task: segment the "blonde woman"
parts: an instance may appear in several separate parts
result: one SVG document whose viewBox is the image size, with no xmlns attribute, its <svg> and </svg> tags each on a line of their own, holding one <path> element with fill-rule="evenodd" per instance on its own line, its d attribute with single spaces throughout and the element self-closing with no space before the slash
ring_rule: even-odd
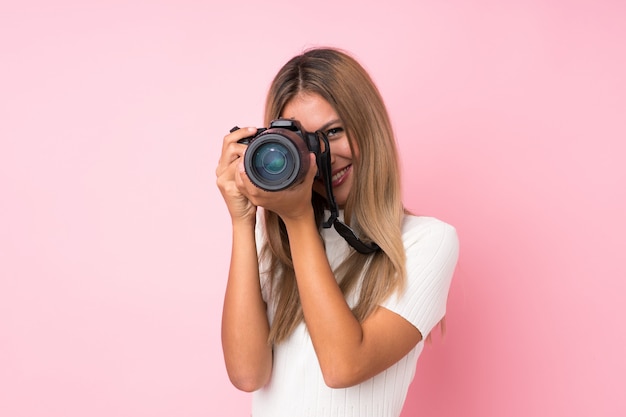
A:
<svg viewBox="0 0 626 417">
<path fill-rule="evenodd" d="M 241 128 L 225 136 L 217 171 L 217 184 L 228 207 L 232 223 L 232 254 L 222 317 L 222 343 L 226 367 L 231 381 L 238 389 L 253 392 L 253 417 L 339 416 L 399 416 L 426 337 L 445 314 L 447 296 L 458 255 L 458 240 L 454 227 L 434 218 L 409 215 L 402 204 L 398 159 L 393 132 L 383 100 L 368 74 L 351 55 L 333 48 L 315 48 L 293 58 L 282 67 L 272 82 L 266 101 L 265 126 L 277 119 L 297 121 L 305 132 L 321 132 L 328 141 L 330 151 L 329 172 L 320 171 L 319 154 L 308 154 L 310 166 L 301 182 L 282 191 L 267 191 L 252 184 L 243 161 L 248 146 L 242 140 L 258 133 L 255 128 Z M 333 219 L 333 208 L 339 208 L 337 220 Z"/>
</svg>

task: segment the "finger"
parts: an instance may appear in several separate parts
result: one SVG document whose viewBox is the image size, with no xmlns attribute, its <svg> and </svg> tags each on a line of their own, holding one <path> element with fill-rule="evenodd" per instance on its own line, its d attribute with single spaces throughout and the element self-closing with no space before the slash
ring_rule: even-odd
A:
<svg viewBox="0 0 626 417">
<path fill-rule="evenodd" d="M 236 164 L 233 163 L 236 159 L 232 161 L 227 161 L 222 158 L 221 157 L 215 171 L 217 177 L 226 177 L 231 179 L 234 178 L 234 173 L 236 170 Z"/>
<path fill-rule="evenodd" d="M 318 172 L 317 161 L 316 156 L 312 151 L 309 155 L 310 163 L 309 172 L 308 170 L 307 176 L 307 180 L 310 180 L 311 184 Z"/>
<path fill-rule="evenodd" d="M 238 188 L 241 192 L 245 193 L 247 189 L 246 183 L 248 183 L 249 179 L 247 176 L 244 165 L 242 161 L 238 162 L 240 163 L 235 164 L 234 172 L 235 182 Z"/>
<path fill-rule="evenodd" d="M 216 170 L 217 175 L 224 171 L 231 164 L 242 156 L 247 146 L 244 144 L 238 143 L 241 139 L 252 136 L 256 133 L 257 128 L 253 127 L 246 127 L 234 131 L 228 134 L 223 138 L 222 149 L 218 162 L 218 166 Z"/>
<path fill-rule="evenodd" d="M 256 194 L 261 191 L 257 186 L 253 184 L 248 175 L 245 169 L 245 166 L 242 159 L 237 165 L 237 170 L 236 175 L 237 179 L 237 183 L 240 188 L 241 192 L 245 194 L 248 198 L 251 196 Z"/>
<path fill-rule="evenodd" d="M 253 127 L 246 127 L 231 131 L 231 133 L 227 134 L 224 138 L 224 145 L 231 143 L 236 142 L 242 139 L 255 135 L 257 128 Z"/>
<path fill-rule="evenodd" d="M 262 205 L 263 202 L 271 195 L 275 196 L 275 194 L 264 190 L 255 185 L 250 179 L 245 169 L 243 161 L 238 164 L 237 172 L 235 173 L 236 181 L 235 181 L 240 192 L 256 206 Z"/>
</svg>

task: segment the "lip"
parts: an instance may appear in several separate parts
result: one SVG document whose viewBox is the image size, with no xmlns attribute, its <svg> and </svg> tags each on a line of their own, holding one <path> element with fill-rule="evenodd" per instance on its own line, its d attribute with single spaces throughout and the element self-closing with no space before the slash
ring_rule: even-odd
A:
<svg viewBox="0 0 626 417">
<path fill-rule="evenodd" d="M 334 188 L 339 186 L 345 182 L 351 173 L 352 169 L 352 164 L 337 170 L 332 173 L 332 177 L 344 171 L 342 175 L 338 178 L 336 180 L 332 181 L 332 187 Z"/>
</svg>

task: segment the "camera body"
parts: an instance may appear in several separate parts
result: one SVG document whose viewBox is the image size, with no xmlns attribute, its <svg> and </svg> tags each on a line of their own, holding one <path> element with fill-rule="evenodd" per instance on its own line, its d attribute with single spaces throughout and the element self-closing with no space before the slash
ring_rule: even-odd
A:
<svg viewBox="0 0 626 417">
<path fill-rule="evenodd" d="M 242 139 L 238 142 L 249 145 L 244 156 L 244 165 L 246 173 L 253 184 L 266 191 L 278 191 L 286 189 L 301 182 L 310 167 L 309 153 L 314 153 L 316 157 L 317 175 L 325 171 L 325 167 L 330 160 L 329 156 L 328 141 L 321 131 L 311 133 L 304 130 L 298 121 L 289 119 L 276 119 L 271 122 L 269 127 L 258 129 L 256 135 Z"/>
</svg>

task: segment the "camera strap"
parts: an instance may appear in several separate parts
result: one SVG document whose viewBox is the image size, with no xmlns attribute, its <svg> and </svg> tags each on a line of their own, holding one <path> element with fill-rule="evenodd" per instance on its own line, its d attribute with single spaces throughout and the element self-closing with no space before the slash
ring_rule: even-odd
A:
<svg viewBox="0 0 626 417">
<path fill-rule="evenodd" d="M 321 170 L 321 175 L 324 181 L 328 205 L 330 212 L 329 218 L 321 225 L 325 228 L 329 228 L 333 226 L 340 236 L 344 238 L 348 244 L 354 248 L 358 252 L 362 254 L 370 254 L 378 251 L 381 248 L 374 242 L 367 243 L 361 240 L 351 228 L 343 222 L 339 220 L 339 211 L 332 188 L 332 173 L 330 151 L 330 146 L 326 135 L 322 132 L 318 130 L 317 135 L 324 144 L 324 148 L 320 150 L 320 162 L 319 166 Z"/>
</svg>

